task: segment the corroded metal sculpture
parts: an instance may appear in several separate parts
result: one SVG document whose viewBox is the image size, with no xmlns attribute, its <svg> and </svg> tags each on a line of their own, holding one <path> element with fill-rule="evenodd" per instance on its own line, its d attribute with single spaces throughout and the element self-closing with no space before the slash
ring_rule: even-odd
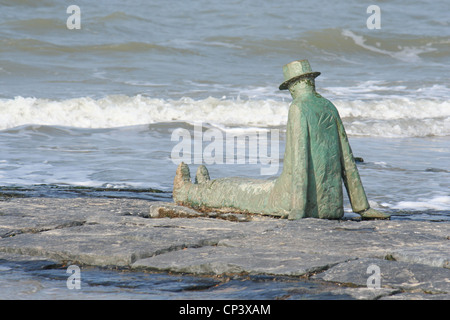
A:
<svg viewBox="0 0 450 320">
<path fill-rule="evenodd" d="M 198 168 L 194 184 L 191 180 L 189 167 L 183 163 L 178 166 L 174 182 L 173 197 L 175 203 L 199 209 L 222 209 L 226 210 L 276 216 L 292 219 L 298 219 L 308 217 L 338 219 L 344 217 L 342 180 L 344 182 L 353 210 L 364 218 L 390 218 L 386 214 L 370 208 L 342 121 L 334 105 L 315 91 L 315 78 L 321 73 L 312 71 L 307 59 L 289 63 L 283 67 L 285 81 L 279 86 L 280 90 L 289 90 L 294 100 L 289 108 L 283 170 L 276 180 L 266 180 L 234 177 L 211 180 L 207 169 L 203 165 Z"/>
</svg>

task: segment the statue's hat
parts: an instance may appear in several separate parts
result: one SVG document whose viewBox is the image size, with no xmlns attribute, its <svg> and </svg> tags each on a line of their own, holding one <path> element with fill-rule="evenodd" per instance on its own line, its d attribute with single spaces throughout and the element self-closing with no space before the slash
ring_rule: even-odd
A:
<svg viewBox="0 0 450 320">
<path fill-rule="evenodd" d="M 290 84 L 302 78 L 311 77 L 315 78 L 320 75 L 320 72 L 313 72 L 309 63 L 307 59 L 303 60 L 294 61 L 290 63 L 283 66 L 283 72 L 285 81 L 279 86 L 279 90 L 284 90 L 288 89 Z"/>
</svg>

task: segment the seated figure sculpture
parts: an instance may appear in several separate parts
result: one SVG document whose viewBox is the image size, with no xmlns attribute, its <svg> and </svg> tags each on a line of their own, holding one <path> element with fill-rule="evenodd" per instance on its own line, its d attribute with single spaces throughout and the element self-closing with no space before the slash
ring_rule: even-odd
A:
<svg viewBox="0 0 450 320">
<path fill-rule="evenodd" d="M 219 178 L 211 181 L 208 171 L 204 165 L 198 167 L 194 184 L 191 180 L 189 167 L 183 162 L 178 166 L 174 180 L 173 199 L 178 204 L 194 208 L 213 209 L 223 209 L 235 212 L 249 213 L 276 216 L 293 220 L 308 217 L 331 219 L 341 219 L 344 215 L 342 181 L 346 188 L 353 212 L 360 214 L 362 218 L 373 219 L 388 219 L 389 215 L 370 208 L 343 124 L 335 106 L 315 91 L 315 78 L 321 73 L 312 71 L 308 60 L 299 60 L 283 66 L 284 82 L 280 85 L 279 90 L 289 90 L 294 99 L 289 108 L 286 135 L 286 143 L 282 173 L 275 179 L 270 180 L 235 177 Z"/>
</svg>

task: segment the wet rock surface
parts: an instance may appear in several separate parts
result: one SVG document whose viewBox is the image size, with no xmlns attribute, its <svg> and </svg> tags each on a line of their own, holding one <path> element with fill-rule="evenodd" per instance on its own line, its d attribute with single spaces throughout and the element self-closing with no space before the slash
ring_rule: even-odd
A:
<svg viewBox="0 0 450 320">
<path fill-rule="evenodd" d="M 134 199 L 82 198 L 65 199 L 57 198 L 12 198 L 0 203 L 0 266 L 19 257 L 24 261 L 41 261 L 47 265 L 64 265 L 73 264 L 106 268 L 124 268 L 133 272 L 149 272 L 183 274 L 211 278 L 219 276 L 237 281 L 243 277 L 283 277 L 283 289 L 261 299 L 301 299 L 307 295 L 311 297 L 353 299 L 450 299 L 450 293 L 450 225 L 446 223 L 402 220 L 378 220 L 368 221 L 305 219 L 293 221 L 268 217 L 217 212 L 201 212 L 169 203 Z M 231 283 L 225 280 L 213 293 L 211 287 L 186 296 L 193 299 L 240 298 L 238 294 L 234 297 L 221 293 L 220 289 Z M 367 270 L 372 264 L 379 268 L 379 288 L 371 288 L 368 281 L 377 275 Z"/>
</svg>

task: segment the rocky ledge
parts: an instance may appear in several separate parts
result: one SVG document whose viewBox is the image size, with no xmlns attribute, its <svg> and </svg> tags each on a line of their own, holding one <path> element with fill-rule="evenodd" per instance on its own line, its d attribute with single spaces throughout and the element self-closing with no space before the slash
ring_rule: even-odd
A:
<svg viewBox="0 0 450 320">
<path fill-rule="evenodd" d="M 450 224 L 446 223 L 400 220 L 377 220 L 369 221 L 305 219 L 294 221 L 261 216 L 236 214 L 224 212 L 200 212 L 170 203 L 131 199 L 85 198 L 68 199 L 50 198 L 12 198 L 0 203 L 0 256 L 15 255 L 40 257 L 62 263 L 110 267 L 124 267 L 129 269 L 220 276 L 235 275 L 262 275 L 285 276 L 329 284 L 331 292 L 343 292 L 356 299 L 450 299 Z"/>
</svg>

